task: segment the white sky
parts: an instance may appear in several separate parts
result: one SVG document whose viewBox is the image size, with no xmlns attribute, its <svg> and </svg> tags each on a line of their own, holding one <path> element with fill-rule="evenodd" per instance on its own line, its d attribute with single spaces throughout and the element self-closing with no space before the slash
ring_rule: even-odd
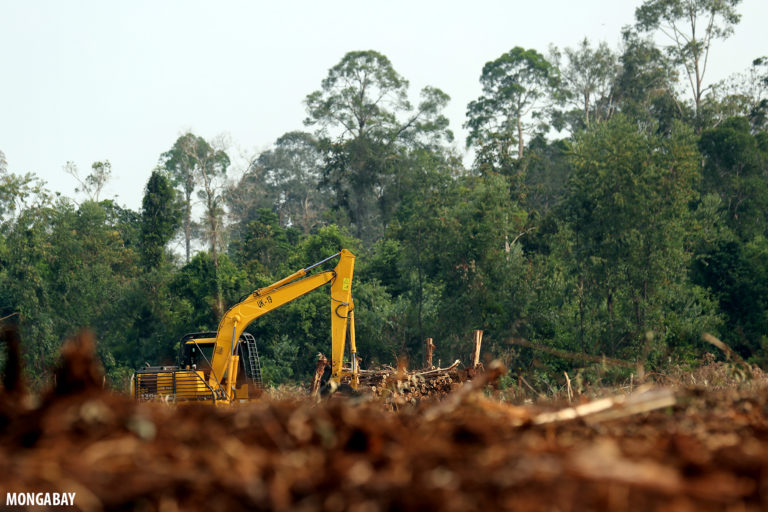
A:
<svg viewBox="0 0 768 512">
<path fill-rule="evenodd" d="M 102 197 L 117 197 L 119 203 L 138 210 L 143 188 L 158 159 L 186 129 L 209 139 L 225 132 L 234 143 L 233 157 L 266 149 L 284 132 L 303 128 L 305 95 L 317 89 L 329 70 L 348 51 L 374 49 L 386 55 L 400 74 L 410 81 L 413 100 L 424 85 L 437 86 L 452 97 L 447 113 L 461 149 L 466 134 L 461 128 L 467 103 L 480 95 L 479 76 L 483 65 L 516 45 L 546 53 L 549 44 L 574 47 L 582 37 L 618 48 L 621 27 L 634 22 L 634 10 L 641 0 L 478 0 L 471 2 L 421 0 L 376 2 L 319 0 L 270 2 L 244 1 L 26 1 L 0 0 L 0 146 L 13 173 L 34 172 L 48 182 L 50 189 L 74 197 L 75 180 L 61 170 L 66 160 L 74 161 L 85 175 L 94 161 L 110 159 L 114 176 Z M 754 58 L 768 54 L 768 0 L 744 0 L 739 10 L 744 17 L 729 41 L 718 42 L 711 55 L 708 83 L 746 69 Z"/>
</svg>

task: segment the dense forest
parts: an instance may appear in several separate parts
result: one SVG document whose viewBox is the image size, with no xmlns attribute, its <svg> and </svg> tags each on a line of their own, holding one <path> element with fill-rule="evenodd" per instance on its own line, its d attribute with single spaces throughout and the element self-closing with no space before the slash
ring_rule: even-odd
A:
<svg viewBox="0 0 768 512">
<path fill-rule="evenodd" d="M 188 133 L 169 141 L 147 183 L 139 212 L 100 197 L 112 171 L 109 161 L 95 162 L 87 173 L 68 163 L 64 169 L 80 184 L 76 199 L 53 192 L 37 176 L 10 170 L 0 152 L 0 316 L 18 318 L 23 334 L 26 367 L 33 382 L 43 383 L 64 339 L 87 326 L 99 337 L 99 352 L 112 385 L 122 388 L 135 367 L 174 360 L 182 334 L 215 329 L 222 313 L 248 293 L 347 247 L 357 256 L 354 287 L 358 346 L 365 367 L 406 358 L 415 366 L 421 362 L 425 337 L 433 337 L 437 346 L 435 362 L 467 357 L 473 329 L 484 329 L 484 349 L 541 388 L 584 364 L 521 346 L 519 340 L 567 352 L 639 362 L 649 370 L 696 363 L 713 348 L 700 340 L 705 331 L 718 337 L 751 363 L 768 364 L 768 59 L 755 54 L 752 68 L 718 83 L 706 74 L 710 49 L 739 28 L 738 0 L 645 0 L 616 48 L 586 39 L 573 48 L 513 48 L 478 68 L 482 94 L 466 106 L 467 159 L 458 154 L 444 109 L 451 99 L 436 86 L 413 92 L 386 56 L 373 50 L 348 52 L 304 99 L 306 120 L 236 172 L 225 143 Z M 249 326 L 259 343 L 265 375 L 273 384 L 308 379 L 317 353 L 330 351 L 328 294 L 316 291 Z M 592 379 L 626 378 L 618 369 L 592 368 L 583 374 Z"/>
</svg>

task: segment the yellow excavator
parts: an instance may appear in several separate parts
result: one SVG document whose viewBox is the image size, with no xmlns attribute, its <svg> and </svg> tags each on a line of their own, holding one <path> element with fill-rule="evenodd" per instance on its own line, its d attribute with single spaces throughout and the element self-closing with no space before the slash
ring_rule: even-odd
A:
<svg viewBox="0 0 768 512">
<path fill-rule="evenodd" d="M 357 388 L 359 371 L 356 352 L 354 322 L 354 306 L 351 293 L 355 257 L 349 250 L 343 250 L 270 285 L 256 290 L 226 312 L 219 324 L 216 332 L 193 333 L 183 337 L 180 346 L 179 364 L 175 366 L 148 366 L 135 372 L 131 380 L 131 395 L 138 400 L 162 400 L 171 402 L 206 401 L 219 405 L 247 401 L 259 394 L 258 388 L 262 386 L 258 352 L 253 336 L 243 331 L 254 320 L 328 283 L 331 288 L 331 335 L 332 339 L 330 381 L 340 384 L 343 380 L 353 388 Z M 310 274 L 312 270 L 336 258 L 338 262 L 334 269 Z M 350 342 L 350 356 L 348 365 L 343 364 L 348 329 Z"/>
</svg>

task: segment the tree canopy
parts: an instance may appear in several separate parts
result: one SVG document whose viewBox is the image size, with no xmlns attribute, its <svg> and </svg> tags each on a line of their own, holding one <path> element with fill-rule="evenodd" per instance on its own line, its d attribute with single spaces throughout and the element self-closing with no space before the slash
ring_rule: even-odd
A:
<svg viewBox="0 0 768 512">
<path fill-rule="evenodd" d="M 95 161 L 86 177 L 72 164 L 64 167 L 78 183 L 77 199 L 56 194 L 32 173 L 19 173 L 0 152 L 0 317 L 20 315 L 28 366 L 37 385 L 44 383 L 62 340 L 85 326 L 95 330 L 111 385 L 121 387 L 135 368 L 146 363 L 172 365 L 182 334 L 216 329 L 223 312 L 250 293 L 347 247 L 358 256 L 353 288 L 358 346 L 364 365 L 422 360 L 425 337 L 434 338 L 436 361 L 467 360 L 470 332 L 483 328 L 485 350 L 504 361 L 513 373 L 543 390 L 558 384 L 566 370 L 597 384 L 629 378 L 632 366 L 653 370 L 697 364 L 711 348 L 700 342 L 705 331 L 719 337 L 750 363 L 768 364 L 768 215 L 768 72 L 765 57 L 756 54 L 753 66 L 707 92 L 705 74 L 713 45 L 736 30 L 738 0 L 645 0 L 635 13 L 635 25 L 622 31 L 619 48 L 585 38 L 574 47 L 548 52 L 517 46 L 481 66 L 479 96 L 466 107 L 467 156 L 458 152 L 445 112 L 450 96 L 431 84 L 412 94 L 408 81 L 384 54 L 372 50 L 347 52 L 304 98 L 306 132 L 299 126 L 277 137 L 273 144 L 243 160 L 221 137 L 207 139 L 191 132 L 158 144 L 166 148 L 146 184 L 139 212 L 104 198 L 112 168 L 108 160 Z M 328 352 L 330 320 L 327 294 L 315 292 L 276 311 L 247 328 L 258 341 L 266 378 L 273 384 L 308 381 L 319 352 Z M 589 363 L 603 356 L 624 360 L 622 370 Z M 651 36 L 661 30 L 672 38 L 662 47 Z M 677 89 L 681 76 L 690 85 L 691 95 Z M 549 352 L 519 346 L 521 338 Z M 573 356 L 567 361 L 549 354 L 565 351 Z"/>
</svg>

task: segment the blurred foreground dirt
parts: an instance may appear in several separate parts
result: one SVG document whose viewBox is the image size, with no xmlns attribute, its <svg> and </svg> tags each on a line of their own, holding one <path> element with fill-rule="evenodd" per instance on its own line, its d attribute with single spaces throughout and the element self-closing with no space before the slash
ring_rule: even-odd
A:
<svg viewBox="0 0 768 512">
<path fill-rule="evenodd" d="M 320 404 L 310 400 L 268 400 L 231 408 L 190 405 L 136 404 L 127 397 L 102 391 L 90 340 L 85 336 L 68 346 L 54 388 L 36 402 L 7 379 L 0 400 L 0 491 L 0 509 L 5 505 L 5 492 L 76 492 L 75 506 L 84 511 L 115 510 L 175 511 L 180 510 L 439 510 L 612 511 L 635 510 L 768 510 L 768 399 L 758 387 L 715 391 L 688 389 L 649 392 L 673 403 L 647 412 L 633 412 L 630 402 L 609 404 L 608 413 L 569 419 L 562 412 L 569 404 L 518 406 L 502 403 L 483 387 L 501 370 L 493 367 L 439 400 L 424 400 L 394 412 L 382 398 L 333 398 Z"/>
</svg>

